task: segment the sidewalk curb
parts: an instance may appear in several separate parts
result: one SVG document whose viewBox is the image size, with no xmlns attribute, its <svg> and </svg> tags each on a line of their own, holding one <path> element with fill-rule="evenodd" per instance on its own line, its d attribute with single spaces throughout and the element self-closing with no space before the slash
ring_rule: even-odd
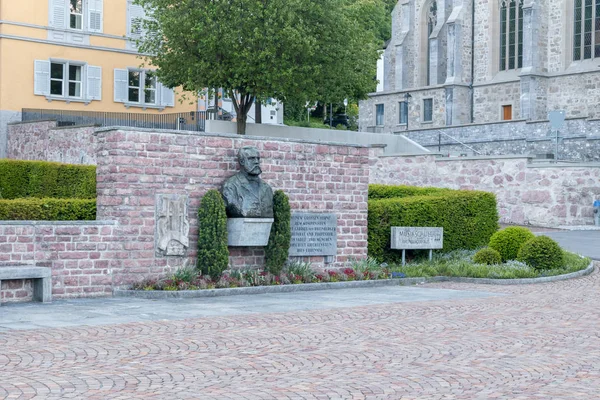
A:
<svg viewBox="0 0 600 400">
<path fill-rule="evenodd" d="M 305 291 L 373 287 L 418 285 L 433 282 L 451 282 L 502 285 L 515 285 L 545 283 L 572 279 L 588 275 L 594 271 L 594 264 L 593 260 L 586 269 L 563 275 L 536 278 L 514 279 L 464 278 L 447 277 L 413 278 L 335 282 L 300 284 L 276 286 L 262 286 L 198 290 L 176 291 L 167 291 L 153 290 L 147 291 L 120 289 L 114 289 L 113 297 L 125 297 L 147 299 L 196 298 L 273 293 L 284 293 Z"/>
</svg>

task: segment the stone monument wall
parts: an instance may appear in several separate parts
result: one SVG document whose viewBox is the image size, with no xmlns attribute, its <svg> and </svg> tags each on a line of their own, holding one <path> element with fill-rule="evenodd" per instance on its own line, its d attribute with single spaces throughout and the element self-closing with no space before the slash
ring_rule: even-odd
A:
<svg viewBox="0 0 600 400">
<path fill-rule="evenodd" d="M 181 265 L 183 259 L 156 254 L 155 239 L 158 196 L 188 196 L 189 248 L 187 254 L 191 263 L 196 253 L 197 234 L 197 213 L 201 198 L 207 190 L 220 188 L 226 179 L 238 172 L 237 150 L 245 146 L 254 146 L 259 150 L 261 157 L 262 179 L 275 190 L 282 189 L 289 196 L 292 212 L 336 213 L 337 217 L 337 254 L 327 267 L 341 267 L 348 257 L 365 258 L 367 249 L 367 203 L 369 176 L 369 148 L 358 146 L 290 141 L 225 134 L 219 135 L 185 132 L 107 128 L 97 130 L 97 171 L 98 219 L 117 221 L 122 235 L 121 240 L 129 246 L 125 255 L 114 262 L 113 283 L 119 285 L 140 279 L 151 268 L 158 270 L 173 269 Z M 264 254 L 262 248 L 240 248 L 230 247 L 230 264 L 234 267 L 253 267 L 263 264 Z M 325 264 L 325 256 L 303 257 L 317 266 Z"/>
<path fill-rule="evenodd" d="M 371 183 L 387 184 L 442 187 L 456 189 L 480 190 L 494 193 L 497 198 L 500 222 L 515 224 L 529 224 L 537 226 L 588 225 L 593 224 L 593 201 L 600 198 L 600 164 L 568 164 L 532 163 L 530 158 L 520 156 L 465 158 L 439 158 L 431 156 L 390 156 L 374 157 L 371 162 Z"/>
</svg>

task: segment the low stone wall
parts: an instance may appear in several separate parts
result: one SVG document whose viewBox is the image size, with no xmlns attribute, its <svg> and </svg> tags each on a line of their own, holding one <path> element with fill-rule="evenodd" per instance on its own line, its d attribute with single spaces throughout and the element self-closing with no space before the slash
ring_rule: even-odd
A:
<svg viewBox="0 0 600 400">
<path fill-rule="evenodd" d="M 433 152 L 448 153 L 466 153 L 470 155 L 476 155 L 469 147 L 484 155 L 505 155 L 518 154 L 528 156 L 538 154 L 555 153 L 556 145 L 555 134 L 548 121 L 506 121 L 496 123 L 441 127 L 432 129 L 402 131 L 401 133 Z M 567 119 L 559 132 L 558 160 L 573 160 L 586 162 L 593 161 L 600 161 L 600 120 L 579 119 Z M 468 147 L 459 143 L 465 143 Z"/>
<path fill-rule="evenodd" d="M 480 190 L 494 193 L 497 197 L 500 221 L 504 223 L 521 224 L 529 224 L 538 226 L 589 225 L 593 224 L 593 201 L 600 198 L 600 164 L 543 164 L 531 163 L 531 158 L 521 157 L 441 158 L 417 155 L 419 156 L 383 156 L 372 159 L 370 179 L 372 183 L 443 187 L 455 189 Z"/>
<path fill-rule="evenodd" d="M 96 165 L 96 159 L 95 138 L 93 134 L 96 128 L 95 126 L 57 127 L 56 121 L 39 121 L 35 122 L 25 122 L 8 124 L 8 135 L 7 158 L 23 160 L 36 160 L 62 162 L 73 164 Z"/>
<path fill-rule="evenodd" d="M 114 261 L 124 250 L 120 237 L 121 233 L 117 224 L 111 221 L 78 221 L 58 222 L 36 221 L 0 221 L 0 264 L 35 264 L 52 269 L 53 296 L 58 297 L 106 296 L 112 293 L 112 270 Z M 30 280 L 2 281 L 1 300 L 31 300 L 32 289 Z"/>
</svg>

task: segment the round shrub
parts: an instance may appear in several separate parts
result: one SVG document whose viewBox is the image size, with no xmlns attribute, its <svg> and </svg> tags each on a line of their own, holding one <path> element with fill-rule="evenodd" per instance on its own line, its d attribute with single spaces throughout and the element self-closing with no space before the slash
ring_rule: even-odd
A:
<svg viewBox="0 0 600 400">
<path fill-rule="evenodd" d="M 291 237 L 291 211 L 288 197 L 281 189 L 274 192 L 273 201 L 274 221 L 271 229 L 268 243 L 265 249 L 265 261 L 266 269 L 271 273 L 278 276 L 281 272 L 285 263 L 288 259 Z"/>
<path fill-rule="evenodd" d="M 521 227 L 508 227 L 493 234 L 490 239 L 488 246 L 500 253 L 503 262 L 516 259 L 519 250 L 522 245 L 529 240 L 535 237 L 535 236 L 529 229 Z"/>
<path fill-rule="evenodd" d="M 560 246 L 554 240 L 547 236 L 539 236 L 531 239 L 524 243 L 518 253 L 517 260 L 523 262 L 533 268 L 540 270 L 560 268 L 563 264 L 563 252 Z"/>
<path fill-rule="evenodd" d="M 227 269 L 229 260 L 227 225 L 227 220 L 225 204 L 221 195 L 218 191 L 213 189 L 208 191 L 203 197 L 201 201 L 198 213 L 198 226 L 199 230 L 198 247 L 198 258 L 197 267 L 201 270 L 203 275 L 210 275 L 213 280 L 218 280 L 221 276 L 223 271 Z"/>
<path fill-rule="evenodd" d="M 480 264 L 492 265 L 499 264 L 503 261 L 500 254 L 497 250 L 487 247 L 489 248 L 484 248 L 480 250 L 474 255 L 473 260 L 475 263 Z"/>
</svg>

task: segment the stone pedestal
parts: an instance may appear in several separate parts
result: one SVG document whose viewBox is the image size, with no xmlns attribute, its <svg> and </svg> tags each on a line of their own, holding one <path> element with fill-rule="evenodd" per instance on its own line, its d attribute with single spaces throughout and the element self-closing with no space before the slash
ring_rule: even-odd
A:
<svg viewBox="0 0 600 400">
<path fill-rule="evenodd" d="M 266 246 L 268 243 L 271 227 L 274 220 L 273 218 L 228 218 L 227 222 L 228 238 L 228 246 Z"/>
</svg>

